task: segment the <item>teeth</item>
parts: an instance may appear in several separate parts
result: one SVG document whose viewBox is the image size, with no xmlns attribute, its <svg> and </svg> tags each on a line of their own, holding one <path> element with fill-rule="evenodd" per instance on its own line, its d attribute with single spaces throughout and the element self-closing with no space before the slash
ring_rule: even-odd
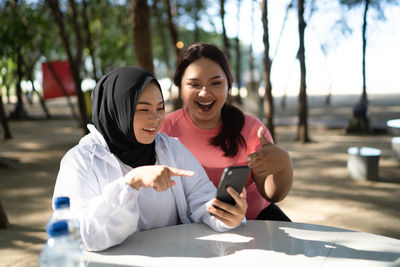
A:
<svg viewBox="0 0 400 267">
<path fill-rule="evenodd" d="M 205 105 L 210 105 L 215 101 L 203 102 L 198 101 L 199 104 L 207 106 Z"/>
<path fill-rule="evenodd" d="M 157 129 L 155 128 L 143 128 L 144 130 L 149 131 L 154 131 Z"/>
</svg>

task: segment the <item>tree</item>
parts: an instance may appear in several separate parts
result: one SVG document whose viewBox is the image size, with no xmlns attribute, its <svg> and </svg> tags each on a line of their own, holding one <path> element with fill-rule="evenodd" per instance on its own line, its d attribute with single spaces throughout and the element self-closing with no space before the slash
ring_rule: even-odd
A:
<svg viewBox="0 0 400 267">
<path fill-rule="evenodd" d="M 272 93 L 271 73 L 271 69 L 272 61 L 269 55 L 269 50 L 270 46 L 269 41 L 268 16 L 268 0 L 263 0 L 261 5 L 262 11 L 262 19 L 264 32 L 263 34 L 264 52 L 263 63 L 264 67 L 264 71 L 263 76 L 265 84 L 264 109 L 267 120 L 267 126 L 272 136 L 275 140 L 274 120 L 273 122 L 274 116 L 274 103 Z"/>
<path fill-rule="evenodd" d="M 159 34 L 157 34 L 159 38 L 155 38 L 155 40 L 153 40 L 153 51 L 157 52 L 157 47 L 161 47 L 160 51 L 162 60 L 164 61 L 166 72 L 166 76 L 172 79 L 173 74 L 172 73 L 170 59 L 169 48 L 167 40 L 167 36 L 165 32 L 165 24 L 163 19 L 163 15 L 164 13 L 159 4 L 159 0 L 153 0 L 152 11 L 152 18 L 154 18 L 155 22 L 155 28 L 154 30 Z M 158 46 L 154 45 L 158 40 L 159 42 Z"/>
<path fill-rule="evenodd" d="M 370 132 L 370 129 L 368 113 L 368 98 L 367 94 L 366 71 L 366 59 L 367 37 L 367 30 L 368 22 L 367 18 L 368 14 L 368 11 L 372 8 L 378 12 L 378 19 L 385 19 L 383 11 L 385 4 L 389 4 L 398 5 L 398 1 L 394 0 L 339 0 L 339 3 L 343 6 L 345 6 L 350 9 L 358 7 L 363 6 L 363 13 L 362 36 L 362 91 L 361 96 L 359 102 L 354 105 L 353 110 L 353 118 L 349 121 L 349 125 L 347 129 L 348 132 L 361 132 L 366 133 Z"/>
<path fill-rule="evenodd" d="M 167 24 L 169 28 L 171 38 L 172 46 L 174 50 L 175 54 L 175 64 L 177 63 L 180 53 L 180 49 L 178 46 L 179 37 L 176 20 L 177 18 L 176 9 L 178 8 L 175 6 L 173 7 L 170 0 L 164 0 L 164 6 L 168 17 L 167 18 Z M 175 12 L 172 12 L 174 8 Z"/>
<path fill-rule="evenodd" d="M 10 2 L 16 15 L 17 23 L 19 23 L 22 32 L 30 41 L 21 43 L 18 53 L 22 55 L 20 59 L 18 59 L 17 68 L 21 68 L 23 77 L 32 83 L 32 91 L 38 95 L 42 108 L 47 118 L 50 118 L 50 114 L 42 97 L 36 88 L 34 82 L 34 67 L 38 64 L 39 60 L 47 55 L 58 55 L 59 53 L 57 42 L 54 37 L 55 29 L 50 22 L 46 15 L 47 7 L 41 3 L 21 4 L 17 5 L 16 1 L 10 1 Z M 20 39 L 16 39 L 10 44 L 13 48 Z M 16 116 L 14 111 L 14 116 Z"/>
<path fill-rule="evenodd" d="M 8 55 L 8 58 L 12 60 L 15 64 L 15 71 L 13 74 L 16 79 L 15 85 L 17 98 L 17 102 L 13 111 L 11 112 L 10 117 L 17 119 L 23 119 L 27 118 L 27 114 L 24 105 L 22 94 L 21 82 L 23 79 L 23 72 L 22 68 L 23 58 L 22 51 L 23 47 L 30 43 L 30 39 L 27 34 L 27 30 L 25 26 L 19 18 L 17 13 L 10 2 L 6 2 L 1 10 L 2 24 L 3 24 L 0 31 L 0 39 L 2 44 L 0 49 L 1 55 Z M 17 5 L 15 1 L 13 5 Z"/>
<path fill-rule="evenodd" d="M 305 57 L 304 34 L 306 26 L 306 23 L 304 19 L 304 0 L 298 0 L 297 6 L 298 12 L 298 20 L 299 42 L 299 49 L 297 55 L 300 65 L 300 70 L 301 74 L 300 81 L 299 104 L 299 109 L 298 114 L 299 118 L 297 132 L 297 138 L 300 142 L 305 143 L 310 141 L 308 134 L 308 108 L 306 88 L 306 70 Z"/>
<path fill-rule="evenodd" d="M 3 102 L 2 96 L 0 93 L 0 118 L 1 122 L 4 132 L 4 139 L 11 139 L 12 137 L 12 135 L 8 125 L 8 121 L 4 107 Z"/>
<path fill-rule="evenodd" d="M 99 65 L 100 73 L 104 74 L 109 72 L 118 66 L 134 65 L 136 61 L 135 50 L 133 47 L 133 42 L 131 16 L 131 8 L 127 8 L 125 3 L 120 4 L 109 1 L 99 1 L 94 4 L 89 5 L 90 9 L 90 16 L 89 21 L 93 39 L 94 46 L 96 49 L 96 61 Z"/>
<path fill-rule="evenodd" d="M 40 52 L 35 55 L 35 53 L 30 54 L 34 57 L 28 57 L 27 61 L 23 61 L 24 63 L 26 76 L 32 87 L 32 91 L 38 95 L 39 101 L 47 119 L 50 119 L 51 117 L 50 113 L 47 107 L 43 98 L 38 91 L 35 86 L 34 81 L 34 67 L 39 60 L 40 56 Z"/>
<path fill-rule="evenodd" d="M 147 4 L 147 0 L 131 0 L 131 11 L 133 39 L 134 44 L 136 52 L 136 58 L 137 66 L 141 67 L 153 74 L 154 70 L 152 48 L 150 25 L 150 15 L 149 8 Z"/>
<path fill-rule="evenodd" d="M 45 0 L 49 6 L 54 19 L 59 31 L 59 34 L 66 52 L 74 81 L 81 119 L 81 127 L 85 133 L 88 133 L 86 126 L 89 122 L 87 114 L 86 104 L 81 86 L 82 79 L 81 74 L 83 59 L 83 54 L 84 44 L 81 30 L 83 27 L 79 22 L 79 14 L 77 5 L 74 0 L 69 0 L 70 13 L 70 19 L 75 45 L 73 46 L 71 42 L 70 36 L 67 32 L 66 27 L 67 25 L 64 18 L 65 14 L 61 11 L 59 1 L 57 0 Z"/>
<path fill-rule="evenodd" d="M 0 229 L 8 228 L 9 224 L 7 216 L 2 206 L 1 201 L 0 204 Z"/>
<path fill-rule="evenodd" d="M 251 41 L 249 47 L 249 62 L 250 82 L 250 91 L 254 93 L 258 94 L 257 90 L 256 85 L 254 74 L 255 68 L 254 64 L 253 45 L 252 45 L 254 41 L 254 15 L 253 17 L 254 11 L 254 0 L 251 0 Z"/>
<path fill-rule="evenodd" d="M 224 46 L 224 50 L 228 58 L 229 60 L 230 58 L 230 45 L 229 40 L 226 33 L 225 22 L 225 0 L 220 0 L 220 14 L 222 29 L 223 42 Z"/>
<path fill-rule="evenodd" d="M 28 117 L 28 116 L 25 109 L 24 104 L 22 97 L 22 92 L 21 83 L 23 79 L 23 72 L 22 68 L 23 66 L 23 62 L 21 48 L 20 44 L 16 43 L 18 44 L 15 44 L 16 50 L 16 60 L 17 72 L 16 70 L 17 78 L 16 87 L 17 103 L 16 103 L 14 111 L 11 112 L 10 117 L 10 118 L 17 119 L 24 119 Z"/>
<path fill-rule="evenodd" d="M 238 9 L 237 16 L 237 35 L 235 39 L 236 62 L 236 72 L 235 72 L 237 88 L 238 88 L 238 95 L 232 99 L 239 105 L 243 104 L 242 103 L 240 93 L 240 89 L 242 84 L 241 75 L 241 52 L 239 35 L 240 33 L 240 14 L 239 10 L 240 10 L 241 1 L 237 0 L 237 11 Z"/>
<path fill-rule="evenodd" d="M 99 80 L 97 66 L 96 55 L 96 51 L 95 47 L 93 43 L 93 36 L 92 32 L 90 28 L 90 25 L 88 13 L 88 4 L 86 0 L 83 0 L 82 3 L 83 7 L 82 14 L 83 19 L 84 31 L 86 38 L 86 45 L 88 49 L 92 63 L 93 73 L 93 77 L 96 82 Z"/>
<path fill-rule="evenodd" d="M 177 18 L 176 12 L 173 14 L 170 0 L 164 0 L 164 6 L 166 10 L 167 14 L 168 27 L 169 27 L 172 44 L 173 50 L 174 48 L 175 62 L 175 66 L 177 63 L 179 58 L 180 52 L 180 48 L 178 45 L 179 38 L 177 26 L 175 21 Z M 174 110 L 176 110 L 182 107 L 183 103 L 181 97 L 181 91 L 179 90 L 178 94 L 179 94 L 177 98 L 175 98 L 173 102 L 173 106 Z M 174 9 L 175 11 L 176 9 L 176 5 Z"/>
</svg>

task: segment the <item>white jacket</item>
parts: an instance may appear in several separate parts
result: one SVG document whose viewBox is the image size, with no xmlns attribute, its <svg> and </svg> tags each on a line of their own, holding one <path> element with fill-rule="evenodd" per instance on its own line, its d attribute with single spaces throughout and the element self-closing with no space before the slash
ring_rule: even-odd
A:
<svg viewBox="0 0 400 267">
<path fill-rule="evenodd" d="M 69 196 L 71 203 L 71 208 L 78 216 L 80 223 L 83 245 L 88 250 L 98 251 L 122 243 L 129 235 L 141 230 L 138 223 L 139 219 L 145 219 L 146 215 L 155 210 L 141 209 L 138 199 L 140 194 L 145 194 L 142 189 L 136 190 L 128 185 L 124 180 L 119 160 L 110 152 L 105 140 L 93 125 L 87 125 L 91 133 L 83 137 L 77 145 L 66 153 L 61 162 L 53 196 L 53 200 L 59 196 Z M 194 171 L 195 175 L 191 177 L 171 177 L 176 183 L 172 190 L 180 221 L 185 224 L 196 222 L 204 222 L 216 231 L 225 231 L 233 229 L 209 214 L 207 208 L 211 199 L 215 197 L 216 189 L 195 157 L 182 145 L 178 139 L 172 138 L 162 133 L 158 133 L 155 140 L 156 144 L 155 149 L 158 164 Z M 154 222 L 155 227 L 161 226 Z"/>
</svg>

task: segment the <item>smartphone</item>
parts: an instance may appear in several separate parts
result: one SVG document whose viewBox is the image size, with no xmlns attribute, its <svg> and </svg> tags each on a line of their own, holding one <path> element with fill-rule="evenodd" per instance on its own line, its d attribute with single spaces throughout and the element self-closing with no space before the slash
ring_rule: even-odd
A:
<svg viewBox="0 0 400 267">
<path fill-rule="evenodd" d="M 217 193 L 216 198 L 224 202 L 234 205 L 237 203 L 235 201 L 226 190 L 227 187 L 230 186 L 236 190 L 240 194 L 242 191 L 250 172 L 250 168 L 246 165 L 242 166 L 233 166 L 225 168 L 222 175 L 217 189 Z"/>
</svg>

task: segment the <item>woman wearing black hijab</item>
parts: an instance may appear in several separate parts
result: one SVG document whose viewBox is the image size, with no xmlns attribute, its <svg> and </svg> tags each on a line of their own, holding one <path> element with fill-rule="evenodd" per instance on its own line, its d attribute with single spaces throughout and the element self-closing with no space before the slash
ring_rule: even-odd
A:
<svg viewBox="0 0 400 267">
<path fill-rule="evenodd" d="M 164 120 L 164 102 L 160 86 L 155 78 L 145 70 L 135 67 L 121 67 L 103 77 L 97 84 L 92 94 L 92 113 L 93 125 L 88 125 L 90 133 L 81 139 L 79 144 L 66 153 L 61 162 L 53 197 L 68 196 L 71 202 L 71 208 L 78 216 L 80 223 L 80 230 L 84 248 L 88 250 L 102 250 L 122 242 L 134 232 L 183 223 L 204 222 L 216 231 L 227 231 L 239 225 L 245 221 L 244 215 L 247 208 L 245 193 L 230 192 L 238 204 L 233 208 L 224 211 L 216 208 L 227 209 L 226 204 L 215 199 L 215 188 L 197 160 L 178 140 L 158 132 Z"/>
</svg>

